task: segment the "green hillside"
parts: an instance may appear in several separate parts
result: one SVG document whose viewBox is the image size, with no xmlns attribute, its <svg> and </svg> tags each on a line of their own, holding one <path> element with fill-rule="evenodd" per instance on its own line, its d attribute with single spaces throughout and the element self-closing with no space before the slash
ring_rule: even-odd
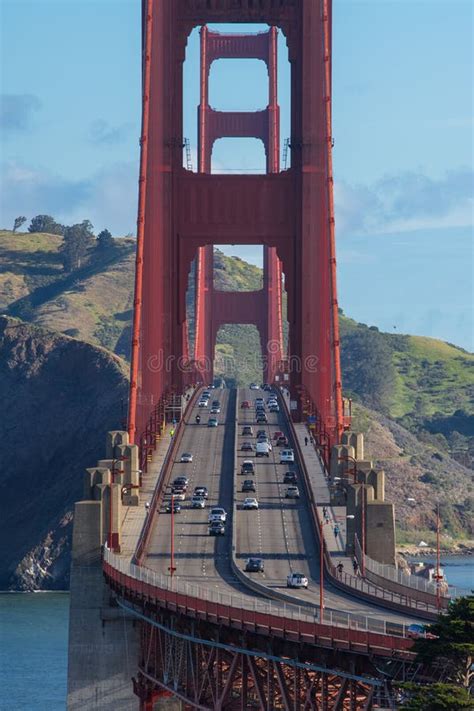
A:
<svg viewBox="0 0 474 711">
<path fill-rule="evenodd" d="M 435 339 L 386 333 L 356 322 L 341 313 L 341 337 L 343 382 L 346 395 L 395 419 L 422 438 L 449 450 L 468 464 L 474 448 L 474 355 L 454 346 Z M 64 273 L 59 250 L 63 239 L 55 235 L 4 232 L 0 233 L 0 305 L 7 314 L 109 349 L 127 359 L 129 352 L 135 245 L 134 239 L 115 239 L 112 247 L 105 251 L 91 248 L 86 266 L 69 274 Z M 244 384 L 262 378 L 259 337 L 255 326 L 226 325 L 219 331 L 216 352 L 216 372 L 224 376 L 230 384 Z M 222 290 L 254 290 L 262 287 L 262 270 L 236 257 L 227 257 L 216 249 L 215 256 L 215 286 Z M 193 316 L 194 276 L 191 270 L 187 302 L 191 338 L 194 330 Z"/>
<path fill-rule="evenodd" d="M 120 341 L 130 322 L 132 305 L 135 242 L 132 238 L 115 240 L 113 247 L 105 252 L 95 249 L 91 250 L 88 263 L 84 267 L 69 274 L 64 272 L 59 251 L 62 241 L 61 236 L 41 234 L 25 234 L 0 231 L 0 306 L 7 314 L 112 350 L 121 354 Z"/>
<path fill-rule="evenodd" d="M 342 356 L 345 392 L 360 397 L 368 398 L 371 404 L 385 411 L 395 418 L 401 418 L 411 413 L 428 417 L 436 413 L 450 414 L 459 409 L 465 409 L 470 412 L 474 412 L 474 355 L 458 347 L 433 338 L 382 333 L 376 328 L 366 326 L 341 315 Z"/>
</svg>

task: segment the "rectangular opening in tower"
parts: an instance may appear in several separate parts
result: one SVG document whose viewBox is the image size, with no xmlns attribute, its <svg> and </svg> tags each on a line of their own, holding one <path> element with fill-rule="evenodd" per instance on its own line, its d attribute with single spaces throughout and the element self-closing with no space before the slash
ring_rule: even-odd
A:
<svg viewBox="0 0 474 711">
<path fill-rule="evenodd" d="M 290 69 L 286 39 L 280 30 L 265 25 L 239 24 L 211 24 L 193 29 L 188 38 L 183 73 L 183 167 L 190 171 L 210 173 L 276 173 L 291 166 L 291 150 L 289 146 L 290 124 Z"/>
</svg>

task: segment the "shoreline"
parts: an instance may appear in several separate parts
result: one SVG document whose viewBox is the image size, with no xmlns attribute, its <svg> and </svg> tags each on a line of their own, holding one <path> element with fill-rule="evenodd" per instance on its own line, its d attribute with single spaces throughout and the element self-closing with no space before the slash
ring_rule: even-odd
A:
<svg viewBox="0 0 474 711">
<path fill-rule="evenodd" d="M 429 557 L 437 555 L 437 549 L 434 547 L 424 547 L 420 548 L 417 546 L 409 546 L 405 547 L 396 547 L 396 555 L 415 557 L 416 556 L 424 557 L 429 556 Z M 440 548 L 440 556 L 473 557 L 474 559 L 474 547 L 467 547 L 464 549 L 457 548 Z"/>
<path fill-rule="evenodd" d="M 0 590 L 0 595 L 19 594 L 70 594 L 70 590 L 66 589 L 67 590 L 46 590 L 36 589 L 34 590 Z"/>
</svg>

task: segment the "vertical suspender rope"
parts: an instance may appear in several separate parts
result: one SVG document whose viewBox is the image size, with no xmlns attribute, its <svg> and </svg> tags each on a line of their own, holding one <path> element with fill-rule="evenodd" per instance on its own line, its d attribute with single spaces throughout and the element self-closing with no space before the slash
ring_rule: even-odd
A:
<svg viewBox="0 0 474 711">
<path fill-rule="evenodd" d="M 334 368 L 336 417 L 336 434 L 338 442 L 344 428 L 341 369 L 340 362 L 340 342 L 337 291 L 336 257 L 335 246 L 335 217 L 333 187 L 332 140 L 331 89 L 330 29 L 329 24 L 329 4 L 332 0 L 323 0 L 323 53 L 325 77 L 325 94 L 324 98 L 326 123 L 327 159 L 327 186 L 329 217 L 329 250 L 331 317 L 333 344 L 332 342 Z"/>
<path fill-rule="evenodd" d="M 133 324 L 132 337 L 128 429 L 130 442 L 135 444 L 137 421 L 137 407 L 140 333 L 142 309 L 144 239 L 147 180 L 148 142 L 150 102 L 152 25 L 153 17 L 153 0 L 148 0 L 146 7 L 146 24 L 145 31 L 142 123 L 139 184 L 139 197 L 137 231 L 136 264 L 135 278 Z"/>
</svg>

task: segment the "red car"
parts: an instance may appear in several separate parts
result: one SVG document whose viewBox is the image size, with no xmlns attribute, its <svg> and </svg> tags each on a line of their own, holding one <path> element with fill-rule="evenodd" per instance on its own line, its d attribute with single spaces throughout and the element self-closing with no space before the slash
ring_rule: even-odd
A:
<svg viewBox="0 0 474 711">
<path fill-rule="evenodd" d="M 251 406 L 249 401 L 245 400 L 243 402 L 242 400 L 241 407 L 243 409 L 250 409 Z"/>
<path fill-rule="evenodd" d="M 281 431 L 277 431 L 273 433 L 273 439 L 278 441 L 279 437 L 284 436 L 284 433 Z"/>
</svg>

